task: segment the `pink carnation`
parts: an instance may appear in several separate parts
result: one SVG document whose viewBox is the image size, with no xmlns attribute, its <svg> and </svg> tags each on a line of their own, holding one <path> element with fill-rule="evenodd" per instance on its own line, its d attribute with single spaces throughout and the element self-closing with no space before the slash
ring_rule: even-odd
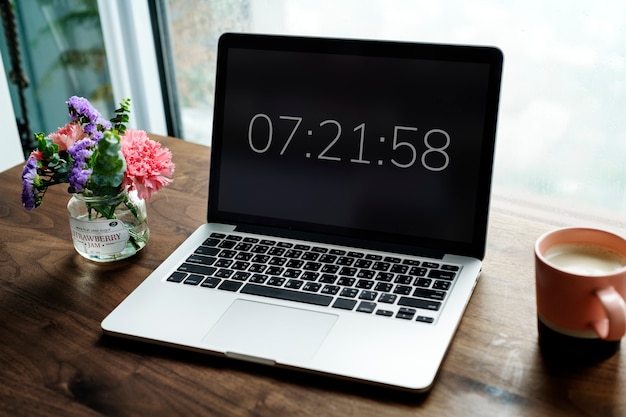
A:
<svg viewBox="0 0 626 417">
<path fill-rule="evenodd" d="M 138 196 L 146 200 L 150 199 L 153 193 L 158 191 L 164 186 L 169 184 L 174 171 L 174 165 L 171 160 L 172 156 L 171 152 L 166 148 L 162 148 L 161 144 L 148 138 L 147 134 L 144 130 L 127 129 L 121 140 L 121 150 L 123 154 L 127 165 L 122 185 L 137 190 Z"/>
<path fill-rule="evenodd" d="M 77 142 L 85 137 L 85 133 L 81 125 L 76 123 L 70 122 L 63 127 L 58 129 L 57 133 L 52 133 L 48 136 L 53 140 L 53 143 L 57 144 L 59 148 L 59 151 L 65 151 Z"/>
</svg>

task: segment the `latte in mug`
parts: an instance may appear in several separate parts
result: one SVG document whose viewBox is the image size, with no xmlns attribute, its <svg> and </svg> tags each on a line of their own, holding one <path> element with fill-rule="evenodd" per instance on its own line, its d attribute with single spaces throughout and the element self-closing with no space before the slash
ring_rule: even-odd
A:
<svg viewBox="0 0 626 417">
<path fill-rule="evenodd" d="M 584 244 L 560 244 L 550 248 L 544 254 L 545 258 L 553 265 L 567 272 L 579 275 L 592 276 L 600 276 L 612 274 L 626 267 L 626 257 L 609 249 L 599 246 Z"/>
</svg>

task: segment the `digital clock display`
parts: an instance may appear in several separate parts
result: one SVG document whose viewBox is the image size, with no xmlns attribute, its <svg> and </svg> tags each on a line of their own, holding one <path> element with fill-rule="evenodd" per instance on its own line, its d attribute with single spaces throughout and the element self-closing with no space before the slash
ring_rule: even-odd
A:
<svg viewBox="0 0 626 417">
<path fill-rule="evenodd" d="M 483 152 L 490 65 L 484 63 L 416 58 L 276 50 L 229 49 L 227 57 L 228 74 L 223 93 L 223 112 L 215 112 L 218 119 L 214 146 L 221 147 L 219 166 L 219 211 L 265 220 L 272 224 L 288 219 L 308 228 L 366 231 L 411 239 L 440 239 L 456 242 L 472 241 Z"/>
</svg>

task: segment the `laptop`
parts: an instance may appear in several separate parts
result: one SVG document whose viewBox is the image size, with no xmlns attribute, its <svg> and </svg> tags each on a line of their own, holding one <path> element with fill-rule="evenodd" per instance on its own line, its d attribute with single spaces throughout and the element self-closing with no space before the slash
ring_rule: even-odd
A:
<svg viewBox="0 0 626 417">
<path fill-rule="evenodd" d="M 274 366 L 301 370 L 416 392 L 427 391 L 433 384 L 477 282 L 484 254 L 503 56 L 497 48 L 487 47 L 228 33 L 219 39 L 207 220 L 102 322 L 103 333 Z"/>
</svg>

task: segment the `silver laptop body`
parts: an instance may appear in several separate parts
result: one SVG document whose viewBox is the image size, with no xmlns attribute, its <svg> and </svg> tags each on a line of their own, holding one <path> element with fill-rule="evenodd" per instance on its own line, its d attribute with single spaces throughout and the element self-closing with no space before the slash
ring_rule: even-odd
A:
<svg viewBox="0 0 626 417">
<path fill-rule="evenodd" d="M 484 252 L 503 54 L 497 48 L 485 47 L 241 34 L 224 34 L 219 41 L 207 220 L 101 323 L 104 333 L 270 365 L 297 369 L 418 392 L 431 388 L 479 277 Z"/>
</svg>

